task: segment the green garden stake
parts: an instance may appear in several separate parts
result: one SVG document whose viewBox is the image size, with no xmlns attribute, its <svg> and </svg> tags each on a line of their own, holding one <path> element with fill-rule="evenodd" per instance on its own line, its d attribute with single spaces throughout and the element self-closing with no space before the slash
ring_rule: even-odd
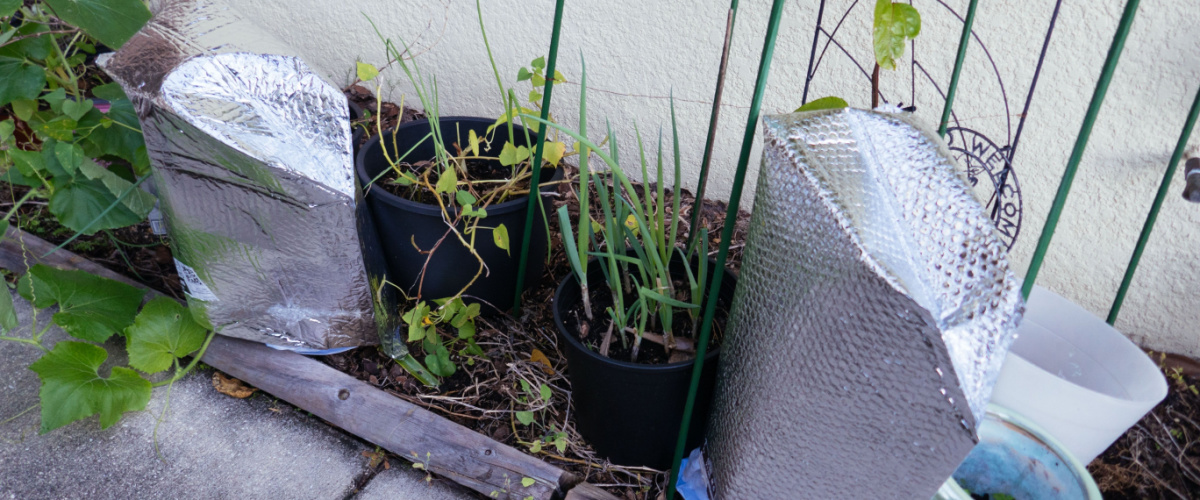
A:
<svg viewBox="0 0 1200 500">
<path fill-rule="evenodd" d="M 1115 34 L 1081 128 L 1051 208 L 1039 239 L 1023 284 L 1022 291 L 1023 296 L 1028 298 L 1044 260 L 1045 255 L 1054 233 L 1064 205 L 1096 119 L 1115 70 L 1136 13 L 1139 0 L 1129 0 L 1126 5 Z"/>
<path fill-rule="evenodd" d="M 1123 302 L 1136 270 L 1145 247 L 1153 230 L 1159 212 L 1162 206 L 1179 163 L 1182 157 L 1200 112 L 1200 89 L 1198 89 L 1179 139 L 1168 164 L 1154 201 L 1145 221 L 1130 261 L 1125 272 L 1123 279 L 1106 320 L 1111 326 L 1115 323 Z"/>
<path fill-rule="evenodd" d="M 956 91 L 970 38 L 978 0 L 970 0 L 961 36 L 951 80 L 949 85 L 941 119 L 938 131 L 939 136 L 945 138 L 948 124 Z"/>
<path fill-rule="evenodd" d="M 757 79 L 729 201 L 712 280 L 708 293 L 699 335 L 696 345 L 696 355 L 676 448 L 668 478 L 666 498 L 673 499 L 679 468 L 686 446 L 686 442 L 705 358 L 714 320 L 718 294 L 720 289 L 730 245 L 739 210 L 740 200 L 747 168 L 760 115 L 761 104 L 768 77 L 783 8 L 784 0 L 774 0 L 766 33 Z"/>
<path fill-rule="evenodd" d="M 513 309 L 514 315 L 518 315 L 521 307 L 521 297 L 524 285 L 531 234 L 532 234 L 535 208 L 540 206 L 542 201 L 539 190 L 539 185 L 545 139 L 547 127 L 540 126 L 538 132 L 537 145 L 533 159 L 526 217 L 519 258 Z M 542 120 L 548 120 L 551 97 L 555 76 L 558 45 L 561 31 L 564 0 L 556 0 L 553 29 L 546 70 L 547 77 L 544 86 L 541 115 Z"/>
</svg>

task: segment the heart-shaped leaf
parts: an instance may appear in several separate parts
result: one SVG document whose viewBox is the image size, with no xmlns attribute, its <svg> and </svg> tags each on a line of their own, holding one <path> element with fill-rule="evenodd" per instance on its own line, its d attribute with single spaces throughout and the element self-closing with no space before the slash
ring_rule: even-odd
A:
<svg viewBox="0 0 1200 500">
<path fill-rule="evenodd" d="M 23 176 L 27 178 L 36 178 L 39 174 L 45 176 L 49 173 L 46 168 L 44 157 L 38 152 L 26 151 L 18 149 L 10 149 L 8 153 L 14 167 Z"/>
<path fill-rule="evenodd" d="M 38 101 L 35 99 L 18 99 L 11 102 L 14 114 L 23 121 L 29 121 L 37 110 L 38 106 Z"/>
<path fill-rule="evenodd" d="M 527 426 L 533 423 L 534 419 L 534 414 L 530 411 L 519 411 L 515 413 L 515 415 L 518 421 L 523 425 Z"/>
<path fill-rule="evenodd" d="M 52 350 L 29 366 L 39 377 L 42 383 L 39 393 L 41 404 L 41 433 L 47 432 L 92 415 L 99 414 L 101 427 L 107 428 L 117 422 L 124 412 L 144 409 L 150 399 L 152 388 L 151 383 L 132 370 L 124 367 L 114 367 L 109 378 L 102 378 L 97 371 L 109 355 L 103 348 L 91 344 L 69 341 L 57 342 Z"/>
<path fill-rule="evenodd" d="M 58 142 L 54 145 L 53 152 L 55 157 L 59 165 L 67 172 L 73 175 L 78 171 L 80 166 L 86 158 L 82 148 L 78 145 L 66 142 Z"/>
<path fill-rule="evenodd" d="M 556 167 L 566 152 L 566 145 L 564 142 L 550 141 L 546 141 L 544 145 L 545 149 L 543 153 L 543 160 L 548 163 Z"/>
<path fill-rule="evenodd" d="M 93 101 L 89 99 L 77 100 L 69 100 L 62 102 L 62 112 L 77 122 L 89 111 L 93 108 Z"/>
<path fill-rule="evenodd" d="M 164 297 L 158 297 L 147 303 L 131 325 L 125 329 L 130 366 L 147 373 L 156 373 L 170 368 L 174 360 L 189 355 L 202 347 L 208 331 L 194 321 L 190 312 L 174 300 Z"/>
<path fill-rule="evenodd" d="M 145 213 L 135 213 L 124 203 L 117 203 L 118 195 L 114 195 L 102 180 L 74 178 L 71 182 L 55 191 L 50 200 L 48 208 L 64 226 L 88 236 L 101 230 L 122 227 L 138 223 L 145 218 Z"/>
<path fill-rule="evenodd" d="M 492 230 L 494 242 L 497 247 L 505 250 L 511 255 L 509 244 L 509 234 L 507 228 L 504 224 L 500 224 Z"/>
<path fill-rule="evenodd" d="M 45 84 L 45 73 L 43 69 L 33 64 L 27 64 L 21 59 L 0 56 L 0 75 L 5 75 L 0 80 L 0 107 L 19 99 L 32 99 L 37 98 Z"/>
<path fill-rule="evenodd" d="M 529 149 L 525 146 L 515 146 L 510 142 L 506 142 L 503 147 L 499 159 L 501 165 L 506 166 L 515 165 L 529 158 Z"/>
<path fill-rule="evenodd" d="M 434 352 L 425 357 L 425 363 L 429 371 L 440 377 L 448 377 L 454 374 L 456 368 L 449 358 L 449 352 L 445 347 L 440 344 L 436 344 L 434 348 Z"/>
<path fill-rule="evenodd" d="M 453 167 L 447 167 L 439 177 L 438 181 L 435 186 L 435 191 L 438 193 L 450 193 L 456 191 L 458 181 L 456 171 Z"/>
<path fill-rule="evenodd" d="M 378 76 L 379 70 L 373 65 L 369 63 L 360 62 L 356 62 L 356 71 L 358 79 L 364 82 L 372 80 Z"/>
<path fill-rule="evenodd" d="M 476 197 L 468 191 L 464 190 L 458 190 L 455 195 L 456 201 L 461 205 L 470 205 L 477 202 Z"/>
</svg>

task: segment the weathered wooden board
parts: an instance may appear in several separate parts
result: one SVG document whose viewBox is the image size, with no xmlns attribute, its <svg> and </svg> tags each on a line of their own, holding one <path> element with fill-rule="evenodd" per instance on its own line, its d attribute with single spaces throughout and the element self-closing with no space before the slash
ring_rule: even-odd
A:
<svg viewBox="0 0 1200 500">
<path fill-rule="evenodd" d="M 428 470 L 494 498 L 547 499 L 568 488 L 567 498 L 617 500 L 613 496 L 594 486 L 583 484 L 572 488 L 577 480 L 573 475 L 371 386 L 315 360 L 290 352 L 275 350 L 256 343 L 217 335 L 202 358 L 204 362 L 307 411 L 349 432 L 424 466 Z M 0 243 L 0 267 L 23 273 L 31 264 L 42 263 L 64 269 L 78 269 L 143 288 L 145 286 L 63 249 L 43 258 L 54 245 L 11 227 Z M 529 488 L 520 485 L 526 477 L 536 481 Z"/>
</svg>

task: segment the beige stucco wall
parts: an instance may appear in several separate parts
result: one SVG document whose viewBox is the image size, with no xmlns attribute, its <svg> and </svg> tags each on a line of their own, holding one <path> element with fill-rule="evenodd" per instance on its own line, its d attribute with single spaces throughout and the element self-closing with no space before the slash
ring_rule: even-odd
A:
<svg viewBox="0 0 1200 500">
<path fill-rule="evenodd" d="M 1098 122 L 1039 282 L 1102 316 L 1106 314 L 1200 79 L 1200 9 L 1193 0 L 1144 1 Z M 685 1 L 567 1 L 559 65 L 570 83 L 556 88 L 554 109 L 563 123 L 576 124 L 581 54 L 587 58 L 590 130 L 602 130 L 605 118 L 611 119 L 625 148 L 622 157 L 633 158 L 633 121 L 649 136 L 669 125 L 667 94 L 674 89 L 681 127 L 686 184 L 693 185 L 701 155 L 728 4 L 725 0 Z M 373 19 L 385 35 L 416 45 L 422 69 L 439 77 L 442 114 L 498 115 L 498 92 L 485 54 L 472 1 L 298 0 L 242 0 L 237 3 L 247 16 L 295 47 L 313 67 L 339 85 L 350 82 L 355 59 L 383 64 L 385 52 L 363 14 Z M 1076 136 L 1124 3 L 1116 0 L 1065 2 L 1015 162 L 1023 192 L 1025 228 L 1010 258 L 1021 273 L 1026 267 Z M 1200 301 L 1200 207 L 1181 200 L 1182 174 L 1174 182 L 1117 326 L 1142 346 L 1200 356 Z M 1054 1 L 981 1 L 975 31 L 990 51 L 1007 92 L 1009 113 L 1020 113 Z M 712 180 L 712 195 L 728 196 L 765 30 L 770 2 L 741 2 Z M 523 96 L 529 84 L 515 81 L 517 68 L 549 50 L 553 0 L 484 1 L 483 10 L 501 76 Z M 786 7 L 763 109 L 767 113 L 788 112 L 800 103 L 818 1 L 789 1 Z M 972 45 L 955 109 L 961 122 L 1003 143 L 1018 117 L 1007 120 L 996 75 L 980 49 Z M 919 60 L 942 87 L 948 82 L 961 23 L 935 0 L 913 0 L 925 18 L 917 46 Z M 814 83 L 810 97 L 838 94 L 857 106 L 868 105 L 868 84 L 846 58 L 831 48 Z M 837 37 L 860 61 L 869 61 L 870 1 L 860 0 Z M 939 118 L 943 99 L 920 79 L 915 93 L 919 116 L 931 124 Z M 910 102 L 910 73 L 903 70 L 885 76 L 882 89 L 895 99 Z M 414 98 L 401 72 L 387 71 L 385 93 L 390 99 Z M 749 207 L 759 156 L 756 145 L 744 205 Z M 826 17 L 841 16 L 851 1 L 830 0 Z M 946 0 L 949 6 L 964 13 L 967 0 Z M 1200 131 L 1191 140 L 1200 145 Z"/>
</svg>

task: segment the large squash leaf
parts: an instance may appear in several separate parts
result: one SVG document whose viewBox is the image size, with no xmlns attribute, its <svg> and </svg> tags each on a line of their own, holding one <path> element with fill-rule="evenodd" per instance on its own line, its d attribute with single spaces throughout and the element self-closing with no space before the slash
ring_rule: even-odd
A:
<svg viewBox="0 0 1200 500">
<path fill-rule="evenodd" d="M 117 49 L 137 33 L 151 17 L 151 13 L 141 0 L 44 0 L 59 18 L 71 25 L 78 27 L 91 36 L 113 49 Z"/>
<path fill-rule="evenodd" d="M 54 323 L 76 338 L 96 342 L 103 342 L 115 333 L 121 332 L 133 322 L 146 290 L 77 270 L 60 270 L 38 263 L 19 282 L 19 293 L 39 309 L 58 304 L 59 310 L 52 318 Z"/>
<path fill-rule="evenodd" d="M 98 370 L 109 355 L 103 348 L 91 344 L 69 341 L 57 342 L 51 351 L 30 365 L 29 369 L 37 373 L 42 382 L 39 394 L 41 403 L 41 432 L 45 433 L 91 415 L 99 414 L 101 427 L 107 428 L 117 422 L 124 412 L 144 409 L 151 397 L 152 387 L 151 383 L 129 368 L 114 367 L 109 378 L 100 377 Z"/>
<path fill-rule="evenodd" d="M 194 321 L 190 312 L 176 301 L 165 297 L 158 297 L 145 305 L 133 324 L 126 329 L 127 346 L 130 366 L 147 373 L 155 373 L 168 369 L 174 360 L 189 355 L 202 347 L 208 331 Z"/>
<path fill-rule="evenodd" d="M 10 57 L 0 56 L 0 75 L 4 75 L 0 80 L 0 106 L 4 106 L 15 100 L 24 99 L 32 99 L 38 97 L 46 83 L 44 70 L 36 65 L 27 63 L 21 59 Z"/>
</svg>

